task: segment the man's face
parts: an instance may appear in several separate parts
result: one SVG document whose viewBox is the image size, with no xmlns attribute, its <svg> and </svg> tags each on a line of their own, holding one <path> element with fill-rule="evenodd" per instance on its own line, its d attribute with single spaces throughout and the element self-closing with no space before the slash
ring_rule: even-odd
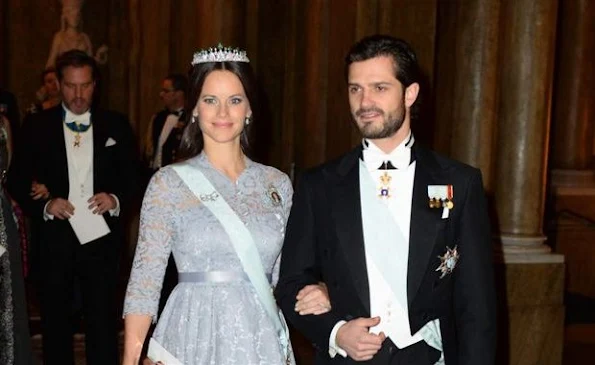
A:
<svg viewBox="0 0 595 365">
<path fill-rule="evenodd" d="M 164 79 L 162 83 L 162 87 L 160 92 L 160 96 L 163 101 L 166 108 L 170 109 L 174 106 L 176 98 L 176 93 L 178 92 L 174 89 L 172 81 L 168 79 Z"/>
<path fill-rule="evenodd" d="M 92 70 L 90 66 L 75 67 L 73 66 L 67 66 L 63 71 L 63 77 L 60 84 L 60 88 L 62 95 L 62 99 L 67 108 L 74 113 L 79 115 L 84 113 L 91 108 L 95 84 L 92 75 Z"/>
<path fill-rule="evenodd" d="M 59 83 L 55 72 L 48 72 L 44 77 L 44 85 L 47 95 L 51 98 L 53 98 L 57 96 L 60 90 L 60 85 Z"/>
<path fill-rule="evenodd" d="M 353 63 L 349 66 L 348 77 L 348 87 L 349 101 L 352 115 L 356 124 L 364 138 L 379 139 L 391 137 L 402 127 L 407 111 L 411 104 L 406 103 L 404 86 L 395 78 L 395 68 L 391 57 L 380 56 L 363 61 Z"/>
</svg>

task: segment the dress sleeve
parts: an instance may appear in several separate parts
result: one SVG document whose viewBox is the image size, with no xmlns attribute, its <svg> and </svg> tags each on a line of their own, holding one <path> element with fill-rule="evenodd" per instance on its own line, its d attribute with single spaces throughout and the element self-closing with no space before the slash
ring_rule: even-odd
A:
<svg viewBox="0 0 595 365">
<path fill-rule="evenodd" d="M 279 193 L 282 199 L 283 215 L 282 220 L 283 218 L 283 239 L 287 222 L 291 208 L 293 199 L 293 187 L 291 181 L 287 175 L 283 174 L 281 179 L 278 185 Z M 280 265 L 281 259 L 281 254 L 279 254 L 273 268 L 272 275 L 272 282 L 273 288 L 277 284 L 279 276 Z"/>
<path fill-rule="evenodd" d="M 153 176 L 148 186 L 143 200 L 140 217 L 139 236 L 124 302 L 123 316 L 128 314 L 149 315 L 156 321 L 159 301 L 164 276 L 172 246 L 174 208 L 168 187 L 168 178 L 172 178 L 167 173 L 169 169 L 161 169 Z"/>
<path fill-rule="evenodd" d="M 283 174 L 283 176 L 279 185 L 279 191 L 283 200 L 284 219 L 284 223 L 286 223 L 288 219 L 292 204 L 293 198 L 293 187 L 291 181 L 287 175 Z"/>
</svg>

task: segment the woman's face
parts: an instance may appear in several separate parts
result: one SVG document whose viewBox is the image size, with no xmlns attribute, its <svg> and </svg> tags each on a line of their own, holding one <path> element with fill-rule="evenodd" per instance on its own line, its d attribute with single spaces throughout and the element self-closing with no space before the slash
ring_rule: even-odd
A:
<svg viewBox="0 0 595 365">
<path fill-rule="evenodd" d="M 44 77 L 44 87 L 48 96 L 52 98 L 57 96 L 58 95 L 60 90 L 58 81 L 57 76 L 55 72 L 48 72 Z"/>
<path fill-rule="evenodd" d="M 233 143 L 239 143 L 240 136 L 245 124 L 246 118 L 251 116 L 252 113 L 250 105 L 243 86 L 239 78 L 232 72 L 225 70 L 217 70 L 211 72 L 205 79 L 203 86 L 196 105 L 194 109 L 194 114 L 198 115 L 199 123 L 204 138 L 205 146 L 212 143 L 220 144 Z"/>
</svg>

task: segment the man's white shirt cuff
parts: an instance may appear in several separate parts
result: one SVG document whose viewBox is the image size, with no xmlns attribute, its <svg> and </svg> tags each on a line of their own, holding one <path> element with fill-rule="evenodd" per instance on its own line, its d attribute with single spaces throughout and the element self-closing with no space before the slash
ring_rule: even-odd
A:
<svg viewBox="0 0 595 365">
<path fill-rule="evenodd" d="M 109 210 L 110 217 L 111 216 L 113 216 L 118 217 L 120 213 L 120 204 L 119 200 L 117 196 L 113 194 L 109 194 L 115 199 L 116 203 L 116 207 L 113 209 Z"/>
<path fill-rule="evenodd" d="M 347 355 L 346 351 L 339 347 L 336 343 L 336 339 L 337 333 L 340 327 L 347 323 L 345 320 L 341 320 L 334 326 L 329 337 L 329 354 L 331 358 L 333 358 L 338 354 L 342 356 L 343 357 L 347 357 Z"/>
<path fill-rule="evenodd" d="M 45 204 L 43 212 L 43 217 L 44 221 L 53 220 L 54 218 L 54 216 L 48 213 L 47 210 L 49 203 L 50 205 L 51 200 L 50 200 Z"/>
</svg>

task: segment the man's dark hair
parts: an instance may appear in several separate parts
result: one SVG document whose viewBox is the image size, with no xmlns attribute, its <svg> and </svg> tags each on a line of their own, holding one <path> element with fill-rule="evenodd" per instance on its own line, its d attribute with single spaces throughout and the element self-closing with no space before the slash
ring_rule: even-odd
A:
<svg viewBox="0 0 595 365">
<path fill-rule="evenodd" d="M 188 81 L 186 76 L 182 74 L 174 73 L 173 73 L 166 76 L 165 80 L 169 80 L 172 82 L 172 86 L 175 91 L 182 91 L 186 94 L 188 86 Z"/>
<path fill-rule="evenodd" d="M 56 61 L 56 65 L 57 77 L 62 82 L 64 69 L 71 66 L 77 68 L 88 66 L 92 69 L 92 78 L 95 82 L 98 79 L 99 75 L 97 64 L 94 58 L 90 56 L 85 52 L 80 50 L 71 50 L 61 54 Z"/>
<path fill-rule="evenodd" d="M 349 67 L 352 63 L 362 61 L 381 56 L 387 56 L 392 58 L 395 71 L 395 76 L 406 88 L 413 83 L 420 83 L 420 73 L 417 58 L 412 48 L 406 41 L 387 35 L 372 35 L 364 38 L 357 42 L 350 50 L 345 59 L 345 74 L 347 79 Z"/>
</svg>

